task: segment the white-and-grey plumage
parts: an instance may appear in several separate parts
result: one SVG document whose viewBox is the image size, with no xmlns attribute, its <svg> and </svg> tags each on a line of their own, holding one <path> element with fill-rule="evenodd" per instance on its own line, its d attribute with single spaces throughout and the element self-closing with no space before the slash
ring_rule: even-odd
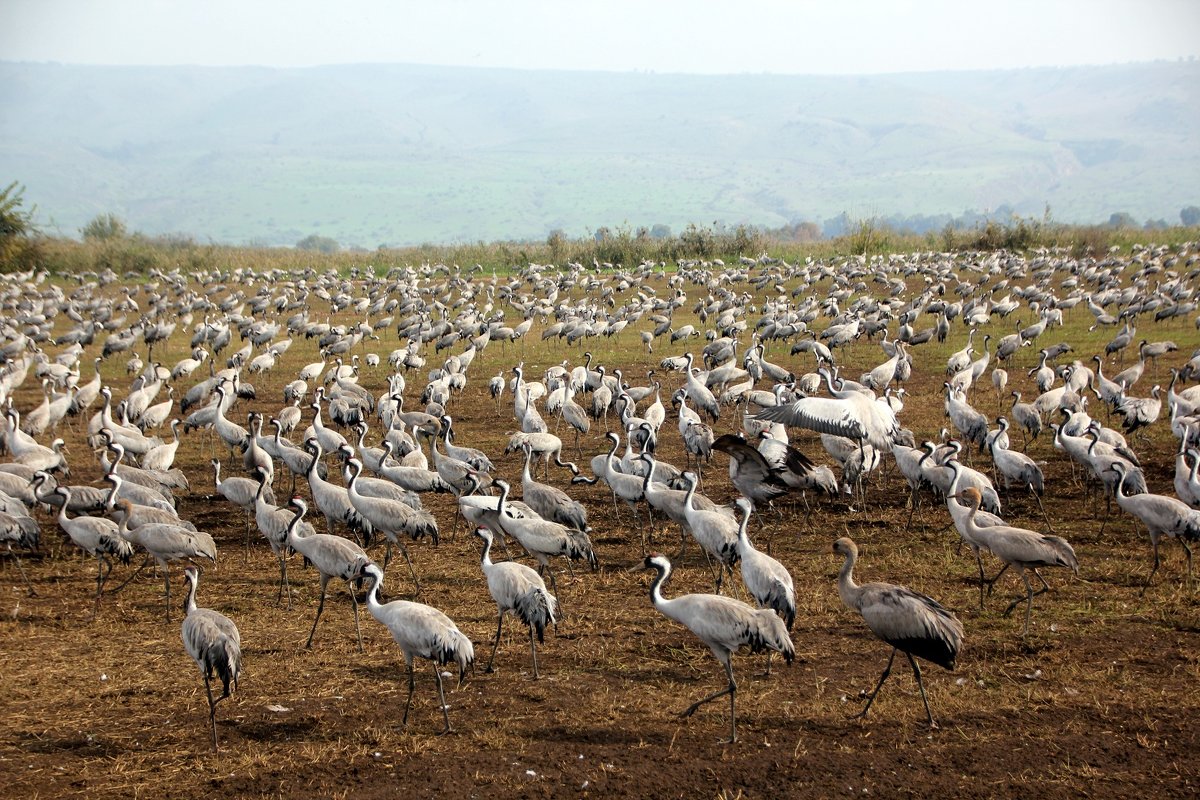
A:
<svg viewBox="0 0 1200 800">
<path fill-rule="evenodd" d="M 214 610 L 198 607 L 195 601 L 198 579 L 198 569 L 189 566 L 184 572 L 189 585 L 184 607 L 186 614 L 181 627 L 181 637 L 186 651 L 200 670 L 204 681 L 209 707 L 209 717 L 214 752 L 219 748 L 215 718 L 216 705 L 236 690 L 241 670 L 242 661 L 240 635 L 236 626 L 228 617 Z M 211 681 L 214 676 L 222 682 L 223 693 L 214 699 L 211 687 Z"/>
<path fill-rule="evenodd" d="M 890 672 L 897 651 L 904 652 L 913 669 L 931 728 L 936 726 L 926 696 L 916 656 L 953 671 L 962 642 L 963 628 L 957 618 L 934 599 L 903 586 L 879 582 L 857 585 L 852 574 L 858 557 L 858 548 L 850 538 L 844 537 L 834 542 L 833 551 L 845 557 L 838 579 L 839 595 L 847 607 L 858 612 L 874 634 L 893 648 L 890 658 L 873 692 L 868 695 L 867 703 L 858 716 L 865 716 Z"/>
<path fill-rule="evenodd" d="M 440 670 L 440 666 L 453 663 L 458 666 L 460 687 L 474 661 L 473 644 L 444 613 L 428 605 L 402 600 L 380 603 L 379 596 L 384 573 L 372 562 L 362 566 L 354 577 L 371 579 L 372 583 L 367 596 L 369 610 L 375 619 L 388 628 L 402 652 L 408 669 L 409 689 L 402 723 L 406 725 L 415 685 L 414 660 L 419 657 L 430 660 L 433 664 L 440 705 L 445 721 L 444 733 L 452 730 L 449 719 Z"/>
<path fill-rule="evenodd" d="M 643 568 L 657 571 L 649 592 L 655 610 L 690 629 L 708 648 L 725 669 L 728 683 L 725 688 L 692 704 L 680 716 L 691 716 L 701 705 L 726 695 L 730 697 L 730 742 L 736 741 L 736 721 L 735 698 L 737 689 L 732 666 L 732 655 L 743 646 L 748 646 L 753 654 L 768 650 L 781 653 L 789 664 L 794 658 L 794 647 L 783 620 L 772 610 L 754 608 L 738 600 L 714 594 L 688 594 L 668 599 L 663 596 L 662 588 L 671 575 L 671 564 L 665 556 L 653 554 L 644 559 Z"/>
<path fill-rule="evenodd" d="M 555 597 L 548 591 L 542 578 L 530 567 L 511 561 L 496 564 L 491 561 L 490 552 L 493 540 L 492 531 L 484 526 L 476 529 L 475 533 L 482 541 L 481 567 L 486 579 L 489 592 L 497 606 L 498 618 L 496 635 L 492 653 L 485 671 L 492 672 L 492 667 L 501 635 L 504 616 L 511 611 L 529 629 L 534 678 L 539 678 L 536 643 L 544 640 L 544 631 L 547 626 L 556 624 L 555 613 L 557 602 Z"/>
</svg>

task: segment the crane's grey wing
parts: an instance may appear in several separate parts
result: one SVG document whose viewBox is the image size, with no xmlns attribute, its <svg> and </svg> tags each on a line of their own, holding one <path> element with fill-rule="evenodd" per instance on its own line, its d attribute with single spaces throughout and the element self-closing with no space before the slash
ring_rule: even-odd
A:
<svg viewBox="0 0 1200 800">
<path fill-rule="evenodd" d="M 754 416 L 759 421 L 779 422 L 795 427 L 801 427 L 821 433 L 837 435 L 856 440 L 863 438 L 864 434 L 862 423 L 853 415 L 853 406 L 848 402 L 834 398 L 811 397 L 799 399 L 791 403 L 765 409 Z"/>
</svg>

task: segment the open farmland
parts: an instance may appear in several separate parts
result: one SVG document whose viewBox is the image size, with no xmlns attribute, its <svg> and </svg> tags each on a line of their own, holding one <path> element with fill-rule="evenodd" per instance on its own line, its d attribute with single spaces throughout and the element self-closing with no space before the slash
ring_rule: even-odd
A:
<svg viewBox="0 0 1200 800">
<path fill-rule="evenodd" d="M 1184 796 L 1197 792 L 1200 608 L 1178 542 L 1163 541 L 1163 566 L 1143 596 L 1152 553 L 1144 527 L 1102 498 L 1044 432 L 1027 450 L 1046 471 L 1046 514 L 1079 557 L 1080 572 L 1045 570 L 1052 591 L 1035 598 L 1030 633 L 1022 637 L 1023 605 L 1009 618 L 1000 612 L 1024 587 L 1007 574 L 980 613 L 973 560 L 952 526 L 943 502 L 926 492 L 909 527 L 908 488 L 889 455 L 869 483 L 865 508 L 840 496 L 787 496 L 751 522 L 751 537 L 788 567 L 797 585 L 794 664 L 741 653 L 733 658 L 738 684 L 738 743 L 725 746 L 729 709 L 722 699 L 681 720 L 679 711 L 723 685 L 723 670 L 693 634 L 655 611 L 648 596 L 651 573 L 628 570 L 641 562 L 641 527 L 623 504 L 617 515 L 606 486 L 571 485 L 569 472 L 552 466 L 549 481 L 586 504 L 599 570 L 575 564 L 573 578 L 554 560 L 562 618 L 537 651 L 541 678 L 533 681 L 526 630 L 509 616 L 493 673 L 485 673 L 496 610 L 480 570 L 479 551 L 448 494 L 422 496 L 441 530 L 440 543 L 408 543 L 425 602 L 444 611 L 475 644 L 476 668 L 460 689 L 446 680 L 453 734 L 444 736 L 429 662 L 417 659 L 416 692 L 406 728 L 400 726 L 407 689 L 403 660 L 389 633 L 362 608 L 364 654 L 357 651 L 347 585 L 334 580 L 312 648 L 304 648 L 320 593 L 317 573 L 291 558 L 292 610 L 276 603 L 277 561 L 257 531 L 244 552 L 245 514 L 214 494 L 209 457 L 222 458 L 227 475 L 242 475 L 241 463 L 208 430 L 186 434 L 175 461 L 191 482 L 177 494 L 179 515 L 215 537 L 221 557 L 201 578 L 197 603 L 230 616 L 240 629 L 245 664 L 237 692 L 217 708 L 221 751 L 210 750 L 203 683 L 179 640 L 182 570 L 172 565 L 172 623 L 163 622 L 163 581 L 148 570 L 93 611 L 96 566 L 41 511 L 42 547 L 20 558 L 37 594 L 29 597 L 11 555 L 0 568 L 0 660 L 7 683 L 0 727 L 0 794 L 14 797 L 397 796 L 812 796 Z M 411 279 L 234 273 L 112 282 L 94 293 L 119 302 L 126 288 L 139 310 L 125 314 L 131 325 L 160 298 L 161 320 L 178 320 L 185 300 L 302 294 L 298 280 L 331 296 L 413 298 L 434 321 L 488 306 L 516 326 L 526 299 L 601 315 L 643 310 L 620 334 L 567 344 L 540 334 L 555 319 L 536 315 L 530 333 L 514 343 L 491 342 L 470 365 L 466 387 L 449 401 L 458 444 L 482 449 L 519 491 L 521 460 L 504 451 L 516 423 L 511 393 L 491 400 L 487 379 L 522 362 L 527 380 L 564 361 L 582 364 L 584 351 L 637 386 L 656 368 L 666 403 L 684 376 L 658 369 L 661 358 L 702 350 L 705 340 L 658 338 L 649 354 L 639 339 L 657 302 L 680 294 L 672 326 L 712 327 L 696 313 L 697 304 L 735 293 L 748 328 L 739 335 L 738 364 L 768 299 L 796 304 L 845 292 L 839 308 L 896 291 L 904 307 L 941 282 L 946 302 L 1003 296 L 1034 284 L 1058 298 L 1102 290 L 1084 274 L 1111 274 L 1140 301 L 1179 288 L 1177 302 L 1194 301 L 1198 277 L 1189 253 L 1169 251 L 1111 262 L 972 255 L 837 262 L 795 269 L 771 262 L 683 272 L 542 270 L 513 276 L 413 270 Z M 877 680 L 890 651 L 839 598 L 833 540 L 848 535 L 863 549 L 856 576 L 905 585 L 936 598 L 962 620 L 965 641 L 953 674 L 926 664 L 924 682 L 939 729 L 928 728 L 915 682 L 902 658 L 866 719 L 849 720 Z M 969 330 L 958 318 L 946 339 L 909 348 L 914 364 L 900 421 L 920 442 L 949 424 L 943 412 L 946 357 L 965 346 Z M 1120 326 L 1099 326 L 1083 302 L 1005 364 L 1011 389 L 1033 398 L 1037 348 L 1064 341 L 1074 348 L 1059 364 L 1102 353 Z M 1134 363 L 1138 339 L 1174 340 L 1180 347 L 1149 365 L 1130 393 L 1144 398 L 1200 345 L 1194 312 L 1157 322 L 1150 310 L 1129 320 L 1139 328 L 1132 347 L 1105 360 L 1106 375 Z M 284 386 L 318 356 L 315 341 L 293 333 L 294 344 L 270 371 L 250 376 L 257 397 L 239 400 L 227 416 L 244 425 L 248 412 L 279 413 Z M 1165 405 L 1158 421 L 1131 439 L 1152 492 L 1173 495 L 1175 439 Z M 67 419 L 56 432 L 69 446 L 70 484 L 103 485 L 80 419 Z M 388 352 L 405 345 L 393 324 L 352 351 L 382 355 L 382 366 L 361 368 L 358 381 L 377 397 L 387 388 Z M 692 542 L 663 593 L 712 592 L 711 574 Z M 835 354 L 844 377 L 855 378 L 887 357 L 864 335 Z M 795 338 L 766 342 L 765 357 L 799 375 L 816 370 L 811 353 L 789 353 Z M 417 410 L 427 372 L 466 343 L 435 354 L 432 343 L 421 350 L 428 364 L 407 374 L 406 409 Z M 1032 495 L 1004 494 L 1004 519 L 1040 531 L 1044 523 Z M 307 292 L 309 319 L 354 325 L 367 316 Z M 705 470 L 703 493 L 722 503 L 735 498 L 722 453 Z M 191 326 L 181 325 L 153 354 L 167 368 L 190 354 Z M 672 409 L 659 437 L 658 459 L 682 466 L 686 458 Z M 992 420 L 1012 403 L 993 390 L 988 368 L 970 401 Z M 1038 317 L 1024 299 L 1014 313 L 980 328 L 996 340 Z M 125 352 L 103 361 L 102 374 L 119 399 L 129 391 Z M 605 449 L 603 422 L 582 438 L 583 458 L 574 457 L 564 424 L 564 456 L 581 465 Z M 391 562 L 383 588 L 386 599 L 412 599 L 403 562 Z M 790 428 L 793 444 L 819 464 L 831 463 L 815 433 Z M 19 301 L 48 291 L 50 282 L 26 289 L 10 283 L 5 313 L 18 330 Z M 657 518 L 652 547 L 674 557 L 680 533 Z M 25 413 L 43 400 L 32 372 L 12 400 Z M 727 406 L 713 427 L 716 434 L 739 430 L 742 410 Z M 82 353 L 83 383 L 106 338 L 103 332 Z M 291 477 L 277 464 L 277 497 L 281 503 Z M 971 447 L 967 462 L 988 471 L 991 460 Z M 1092 397 L 1090 411 L 1104 424 L 1119 426 Z M 177 387 L 176 398 L 208 372 L 207 364 Z M 282 322 L 297 310 L 269 310 L 259 318 Z M 218 370 L 242 342 L 235 341 L 215 359 Z M 110 590 L 135 568 L 116 566 Z M 821 315 L 808 324 L 818 333 L 833 321 Z M 379 420 L 372 418 L 368 444 L 379 442 Z M 54 335 L 76 325 L 59 314 Z M 369 552 L 382 564 L 380 541 Z"/>
</svg>

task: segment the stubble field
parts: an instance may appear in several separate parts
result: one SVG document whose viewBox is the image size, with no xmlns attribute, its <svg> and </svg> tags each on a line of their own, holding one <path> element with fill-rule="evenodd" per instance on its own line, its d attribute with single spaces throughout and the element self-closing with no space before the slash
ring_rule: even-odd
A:
<svg viewBox="0 0 1200 800">
<path fill-rule="evenodd" d="M 907 487 L 889 459 L 871 484 L 866 509 L 854 510 L 844 498 L 788 499 L 750 524 L 752 539 L 787 565 L 797 584 L 796 661 L 763 677 L 764 657 L 736 656 L 739 742 L 726 746 L 727 705 L 713 702 L 686 720 L 678 712 L 723 685 L 723 670 L 692 634 L 655 612 L 648 597 L 649 573 L 628 571 L 641 561 L 640 529 L 603 487 L 570 486 L 568 472 L 552 469 L 550 481 L 586 503 L 600 570 L 559 571 L 560 623 L 538 652 L 542 678 L 533 681 L 525 630 L 508 619 L 493 674 L 483 672 L 495 627 L 495 609 L 480 571 L 478 550 L 447 495 L 423 497 L 441 529 L 441 544 L 410 544 L 425 602 L 444 610 L 475 643 L 477 667 L 462 687 L 446 693 L 455 733 L 443 736 L 430 664 L 418 661 L 416 694 L 407 727 L 399 727 L 407 689 L 403 661 L 388 632 L 361 609 L 365 653 L 357 653 L 348 588 L 335 582 L 311 651 L 303 647 L 318 603 L 318 575 L 292 558 L 293 610 L 275 604 L 276 561 L 257 532 L 248 555 L 243 551 L 244 514 L 213 494 L 210 433 L 188 434 L 175 464 L 187 470 L 192 491 L 179 494 L 179 513 L 216 538 L 222 556 L 201 579 L 198 602 L 231 616 L 241 630 L 245 662 L 239 691 L 217 710 L 222 749 L 211 753 L 202 681 L 178 637 L 183 576 L 174 566 L 172 622 L 164 622 L 163 582 L 149 570 L 91 614 L 95 568 L 43 513 L 42 553 L 22 557 L 38 596 L 28 597 L 10 556 L 0 565 L 0 666 L 6 682 L 0 726 L 0 795 L 11 797 L 393 797 L 397 794 L 514 797 L 1134 796 L 1186 796 L 1197 791 L 1199 611 L 1177 543 L 1164 544 L 1164 565 L 1149 592 L 1139 595 L 1151 558 L 1146 532 L 1115 507 L 1106 526 L 1104 503 L 1044 434 L 1028 451 L 1045 466 L 1049 520 L 1080 556 L 1080 577 L 1048 570 L 1053 592 L 1035 598 L 1031 634 L 1021 638 L 1021 616 L 1000 613 L 1021 587 L 1016 577 L 1003 578 L 982 614 L 976 606 L 975 567 L 940 502 L 926 497 L 908 529 Z M 901 583 L 938 599 L 962 619 L 966 641 L 954 674 L 929 666 L 924 679 L 940 729 L 928 729 L 913 678 L 901 660 L 867 719 L 851 720 L 890 652 L 838 598 L 832 541 L 846 534 L 863 548 L 857 578 Z M 540 339 L 541 320 L 522 342 L 491 345 L 474 360 L 467 388 L 449 404 L 459 442 L 485 450 L 501 475 L 520 487 L 520 459 L 502 452 L 515 423 L 508 393 L 499 409 L 487 394 L 487 378 L 523 360 L 530 379 L 565 358 L 580 364 L 583 348 L 639 384 L 663 356 L 685 352 L 662 338 L 647 355 L 633 325 L 615 339 L 586 340 L 582 348 Z M 913 348 L 915 367 L 901 421 L 921 438 L 933 438 L 944 424 L 941 389 L 946 356 L 966 343 L 961 322 L 946 341 Z M 299 338 L 272 372 L 253 377 L 258 399 L 238 402 L 230 418 L 280 410 L 282 386 L 315 357 L 315 343 Z M 1174 440 L 1161 420 L 1137 448 L 1152 492 L 1170 493 Z M 1070 342 L 1081 360 L 1102 349 L 1112 330 L 1086 331 L 1091 317 L 1080 307 L 1045 339 Z M 712 592 L 710 574 L 693 542 L 664 593 Z M 59 430 L 71 449 L 72 483 L 97 484 L 100 475 L 76 419 Z M 866 338 L 838 355 L 853 378 L 885 358 Z M 1025 348 L 1007 365 L 1012 387 L 1031 394 L 1036 348 Z M 1004 517 L 1015 524 L 1043 528 L 1032 497 L 1005 496 Z M 733 499 L 723 454 L 705 471 L 704 492 L 717 501 Z M 1196 343 L 1190 318 L 1144 327 L 1154 338 Z M 765 356 L 799 374 L 813 370 L 812 358 L 775 343 Z M 411 586 L 402 563 L 392 562 L 383 587 L 386 598 L 410 598 Z M 685 456 L 670 412 L 658 456 L 681 466 Z M 154 356 L 168 366 L 188 354 L 189 332 L 180 331 Z M 830 462 L 814 434 L 795 430 L 793 443 L 819 463 Z M 678 551 L 679 531 L 659 522 L 652 546 L 670 555 Z M 992 418 L 1006 408 L 985 381 L 973 401 Z M 604 447 L 602 424 L 583 439 L 581 467 Z M 129 386 L 120 357 L 103 367 L 120 397 Z M 385 366 L 362 371 L 361 382 L 376 395 L 385 387 Z M 42 399 L 31 379 L 17 394 L 16 406 L 28 410 Z M 394 328 L 365 348 L 384 356 L 398 345 Z M 741 415 L 729 408 L 714 426 L 716 434 L 735 430 Z M 687 311 L 701 290 L 691 285 L 675 324 L 697 321 Z M 405 399 L 415 409 L 424 376 L 412 373 Z M 660 371 L 665 400 L 683 378 Z M 1149 367 L 1135 394 L 1146 395 L 1153 379 Z M 991 460 L 976 451 L 969 462 L 984 470 Z M 117 567 L 113 582 L 124 580 L 134 567 Z"/>
</svg>

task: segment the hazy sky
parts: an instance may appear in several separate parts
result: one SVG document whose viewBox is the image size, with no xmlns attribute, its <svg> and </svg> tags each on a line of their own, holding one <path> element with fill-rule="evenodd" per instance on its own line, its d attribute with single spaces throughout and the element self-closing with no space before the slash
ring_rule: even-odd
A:
<svg viewBox="0 0 1200 800">
<path fill-rule="evenodd" d="M 720 73 L 758 72 L 836 74 L 1113 63 L 1193 56 L 1200 53 L 1200 3 L 1195 0 L 993 0 L 986 4 L 960 0 L 686 0 L 421 0 L 0 0 L 0 60 L 103 64 L 167 64 L 305 66 L 339 63 L 407 63 L 590 70 Z"/>
</svg>

